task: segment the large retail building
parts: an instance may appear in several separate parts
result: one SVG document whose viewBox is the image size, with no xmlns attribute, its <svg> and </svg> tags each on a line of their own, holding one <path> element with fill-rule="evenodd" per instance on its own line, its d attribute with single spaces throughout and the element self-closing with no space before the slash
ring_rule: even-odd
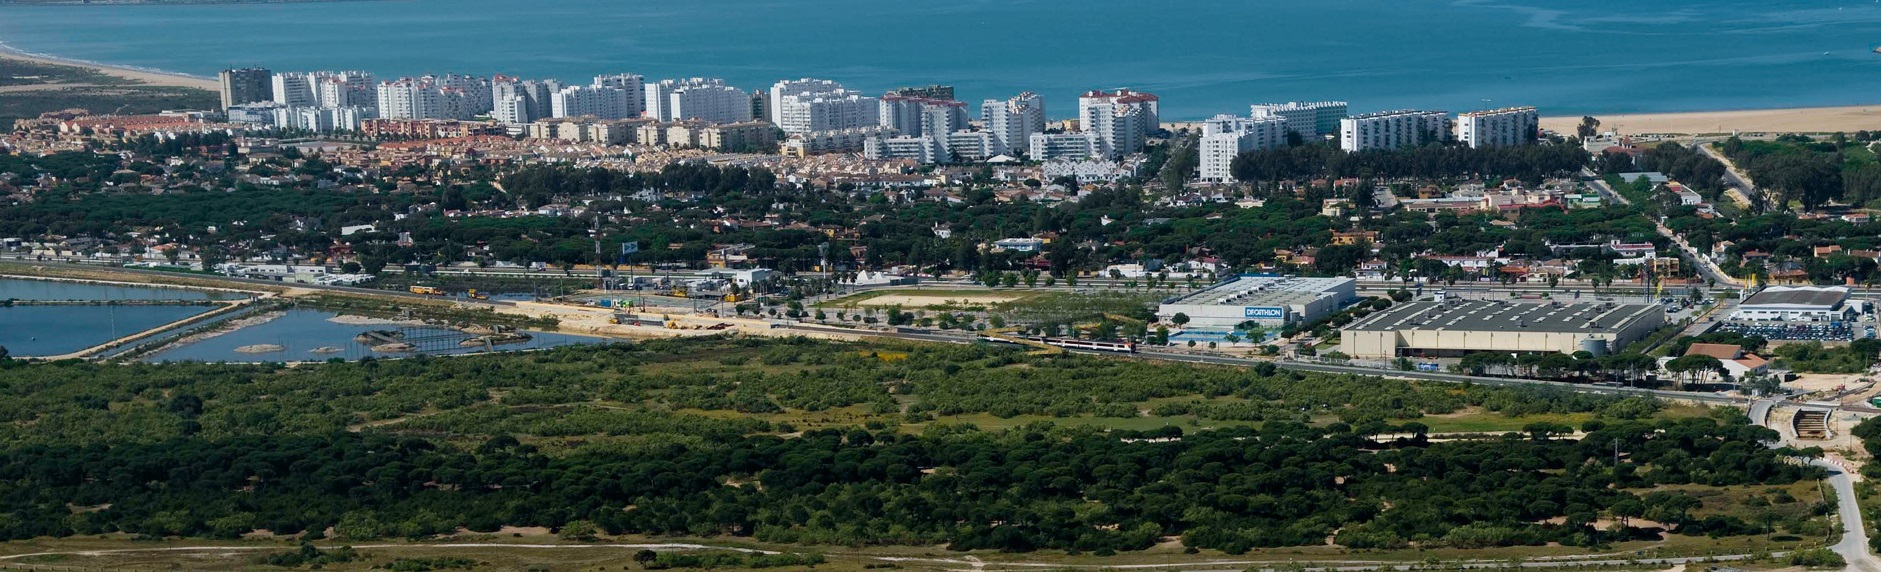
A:
<svg viewBox="0 0 1881 572">
<path fill-rule="evenodd" d="M 1643 304 L 1482 301 L 1449 300 L 1403 303 L 1350 324 L 1342 332 L 1342 349 L 1352 357 L 1377 359 L 1401 356 L 1434 357 L 1454 357 L 1477 352 L 1537 353 L 1570 353 L 1583 350 L 1599 355 L 1615 351 L 1664 325 L 1664 310 L 1658 305 Z"/>
<path fill-rule="evenodd" d="M 1173 322 L 1176 314 L 1182 314 L 1188 318 L 1187 326 L 1191 328 L 1229 330 L 1242 323 L 1251 321 L 1263 327 L 1275 327 L 1298 321 L 1311 321 L 1334 311 L 1356 298 L 1356 281 L 1348 277 L 1310 277 L 1243 275 L 1159 305 L 1157 316 L 1162 321 Z"/>
</svg>

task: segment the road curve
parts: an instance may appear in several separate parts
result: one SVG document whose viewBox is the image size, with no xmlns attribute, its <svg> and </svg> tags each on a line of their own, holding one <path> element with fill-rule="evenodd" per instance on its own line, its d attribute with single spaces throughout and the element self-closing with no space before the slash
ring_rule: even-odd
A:
<svg viewBox="0 0 1881 572">
<path fill-rule="evenodd" d="M 1841 541 L 1830 547 L 1847 562 L 1846 570 L 1866 572 L 1881 572 L 1881 563 L 1869 549 L 1869 541 L 1852 482 L 1852 478 L 1843 467 L 1822 459 L 1815 459 L 1810 463 L 1828 471 L 1827 480 L 1834 489 L 1838 499 L 1838 514 L 1843 530 Z"/>
</svg>

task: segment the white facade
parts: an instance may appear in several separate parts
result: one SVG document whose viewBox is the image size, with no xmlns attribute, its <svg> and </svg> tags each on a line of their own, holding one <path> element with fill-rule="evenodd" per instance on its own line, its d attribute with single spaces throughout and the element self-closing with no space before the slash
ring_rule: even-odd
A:
<svg viewBox="0 0 1881 572">
<path fill-rule="evenodd" d="M 314 72 L 315 105 L 326 108 L 365 107 L 376 105 L 376 83 L 372 74 L 359 71 L 343 71 L 334 73 Z"/>
<path fill-rule="evenodd" d="M 1313 138 L 1339 132 L 1341 120 L 1348 114 L 1348 103 L 1340 101 L 1323 101 L 1321 102 L 1294 102 L 1251 105 L 1251 116 L 1257 118 L 1266 118 L 1275 117 L 1285 119 L 1290 129 L 1305 138 Z"/>
<path fill-rule="evenodd" d="M 864 157 L 873 160 L 910 159 L 925 164 L 948 162 L 950 158 L 939 141 L 931 137 L 903 136 L 870 139 L 865 142 Z"/>
<path fill-rule="evenodd" d="M 1231 167 L 1234 158 L 1242 153 L 1284 146 L 1290 126 L 1288 120 L 1278 117 L 1243 118 L 1224 114 L 1215 116 L 1205 122 L 1199 148 L 1200 162 L 1199 177 L 1205 182 L 1232 182 Z"/>
<path fill-rule="evenodd" d="M 752 118 L 752 98 L 743 91 L 725 85 L 724 80 L 703 78 L 677 79 L 662 80 L 659 84 L 646 84 L 646 116 L 664 122 L 698 120 L 713 123 L 733 123 L 747 121 Z"/>
<path fill-rule="evenodd" d="M 1125 177 L 1135 176 L 1141 162 L 1125 162 L 1097 159 L 1059 159 L 1045 162 L 1041 165 L 1041 175 L 1047 180 L 1054 180 L 1063 177 L 1071 177 L 1081 184 L 1104 182 L 1114 182 Z"/>
<path fill-rule="evenodd" d="M 766 119 L 782 126 L 781 103 L 784 98 L 791 96 L 842 91 L 846 91 L 843 85 L 834 81 L 808 78 L 793 80 L 783 80 L 774 84 L 769 89 L 767 102 Z"/>
<path fill-rule="evenodd" d="M 489 79 L 451 74 L 443 76 L 426 76 L 419 78 L 405 78 L 380 83 L 377 94 L 378 110 L 381 117 L 391 119 L 467 119 L 492 111 L 494 104 Z"/>
<path fill-rule="evenodd" d="M 1057 159 L 1084 159 L 1102 156 L 1098 148 L 1094 137 L 1087 133 L 1054 134 L 1044 133 L 1035 133 L 1030 138 L 1028 152 L 1031 159 L 1038 161 L 1049 161 Z"/>
<path fill-rule="evenodd" d="M 551 117 L 560 118 L 589 116 L 601 119 L 623 119 L 637 116 L 638 104 L 627 90 L 616 87 L 603 85 L 575 86 L 565 87 L 551 96 Z"/>
<path fill-rule="evenodd" d="M 1079 100 L 1081 130 L 1091 135 L 1101 155 L 1114 158 L 1141 151 L 1150 135 L 1160 129 L 1159 114 L 1159 99 L 1156 95 L 1121 89 L 1115 92 L 1094 91 L 1083 94 Z"/>
<path fill-rule="evenodd" d="M 871 127 L 831 131 L 824 131 L 792 135 L 781 145 L 787 154 L 804 155 L 856 152 L 863 151 L 869 140 L 892 136 L 893 132 L 887 128 L 877 126 Z"/>
<path fill-rule="evenodd" d="M 1463 113 L 1458 116 L 1455 126 L 1455 135 L 1457 140 L 1471 147 L 1520 145 L 1534 142 L 1538 136 L 1539 116 L 1535 107 L 1515 107 L 1494 110 Z"/>
<path fill-rule="evenodd" d="M 991 133 L 982 131 L 963 131 L 950 132 L 942 141 L 947 154 L 953 159 L 972 162 L 983 161 L 1001 153 L 994 151 L 997 145 L 996 140 Z"/>
<path fill-rule="evenodd" d="M 877 126 L 880 113 L 880 101 L 876 98 L 845 90 L 785 95 L 780 99 L 772 101 L 771 105 L 776 111 L 776 125 L 787 134 L 801 134 L 822 131 L 842 130 Z"/>
<path fill-rule="evenodd" d="M 275 74 L 272 78 L 272 89 L 273 101 L 282 105 L 308 107 L 318 105 L 318 96 L 314 87 L 319 77 L 318 72 L 286 72 Z"/>
<path fill-rule="evenodd" d="M 635 74 L 597 75 L 593 80 L 592 85 L 598 87 L 608 87 L 621 90 L 625 96 L 625 100 L 623 118 L 640 117 L 645 110 L 645 82 L 643 77 Z"/>
<path fill-rule="evenodd" d="M 286 129 L 299 129 L 322 133 L 330 133 L 336 131 L 357 131 L 363 120 L 377 118 L 375 107 L 363 107 L 326 108 L 322 107 L 274 107 L 273 111 L 272 125 Z"/>
<path fill-rule="evenodd" d="M 492 82 L 493 118 L 506 124 L 523 124 L 533 122 L 553 116 L 552 95 L 561 90 L 560 82 L 553 80 L 522 80 L 498 75 Z M 640 102 L 635 102 L 635 108 L 639 107 Z"/>
<path fill-rule="evenodd" d="M 1177 313 L 1187 317 L 1186 328 L 1228 331 L 1245 322 L 1253 322 L 1266 327 L 1275 327 L 1294 322 L 1315 320 L 1337 310 L 1347 302 L 1356 298 L 1356 280 L 1348 277 L 1309 277 L 1244 275 L 1159 305 L 1156 315 L 1161 322 L 1173 322 Z"/>
<path fill-rule="evenodd" d="M 1046 121 L 1043 99 L 1031 92 L 1025 92 L 1006 100 L 985 100 L 982 104 L 982 122 L 984 129 L 992 135 L 994 146 L 993 154 L 1020 155 L 1028 150 L 1031 134 L 1044 132 Z"/>
<path fill-rule="evenodd" d="M 1377 149 L 1394 149 L 1425 144 L 1441 140 L 1447 132 L 1448 114 L 1442 111 L 1421 111 L 1402 110 L 1366 114 L 1347 118 L 1341 121 L 1340 132 L 1341 148 L 1349 152 Z"/>
<path fill-rule="evenodd" d="M 513 95 L 495 96 L 491 117 L 498 122 L 511 125 L 519 125 L 531 123 L 538 119 L 532 112 L 531 102 L 524 96 L 511 94 Z"/>
</svg>

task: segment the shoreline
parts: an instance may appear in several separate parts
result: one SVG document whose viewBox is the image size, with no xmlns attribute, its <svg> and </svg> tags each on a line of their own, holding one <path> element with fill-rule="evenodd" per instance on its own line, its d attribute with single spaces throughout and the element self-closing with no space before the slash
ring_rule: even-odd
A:
<svg viewBox="0 0 1881 572">
<path fill-rule="evenodd" d="M 1881 103 L 1864 105 L 1746 109 L 1706 110 L 1672 112 L 1590 114 L 1601 121 L 1601 132 L 1612 131 L 1624 135 L 1766 133 L 1821 133 L 1881 130 Z M 59 65 L 84 68 L 151 86 L 176 87 L 220 91 L 218 79 L 162 70 L 110 64 L 25 51 L 0 40 L 0 58 L 52 65 Z M 1544 116 L 1540 121 L 1542 128 L 1562 133 L 1573 133 L 1582 115 L 1567 116 Z M 1196 123 L 1192 121 L 1170 121 L 1171 124 Z"/>
<path fill-rule="evenodd" d="M 1647 113 L 1589 114 L 1600 121 L 1600 132 L 1614 131 L 1622 135 L 1675 134 L 1685 135 L 1747 133 L 1812 133 L 1853 132 L 1863 130 L 1881 130 L 1881 103 L 1865 105 Z M 1580 116 L 1541 117 L 1541 127 L 1562 133 L 1572 134 L 1581 121 Z"/>
<path fill-rule="evenodd" d="M 212 91 L 220 91 L 219 80 L 163 70 L 141 68 L 130 66 L 115 65 L 24 51 L 0 39 L 0 58 L 49 65 L 57 65 L 89 69 L 101 73 L 151 86 L 191 88 Z M 57 88 L 57 84 L 50 84 L 48 88 Z"/>
</svg>

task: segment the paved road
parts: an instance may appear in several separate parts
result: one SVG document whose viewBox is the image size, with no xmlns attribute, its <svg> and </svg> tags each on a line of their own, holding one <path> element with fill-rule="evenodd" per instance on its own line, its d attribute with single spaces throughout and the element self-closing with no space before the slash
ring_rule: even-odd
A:
<svg viewBox="0 0 1881 572">
<path fill-rule="evenodd" d="M 1848 564 L 1846 569 L 1867 572 L 1881 572 L 1881 563 L 1869 549 L 1869 541 L 1850 475 L 1841 467 L 1822 459 L 1815 459 L 1810 464 L 1823 468 L 1829 472 L 1827 480 L 1834 489 L 1838 498 L 1838 515 L 1843 527 L 1842 540 L 1830 548 L 1845 559 Z"/>
<path fill-rule="evenodd" d="M 1438 372 L 1381 370 L 1371 368 L 1314 363 L 1260 360 L 1220 356 L 1176 353 L 1151 350 L 1130 354 L 1082 350 L 1067 350 L 1077 353 L 1217 365 L 1251 367 L 1261 363 L 1271 363 L 1284 369 L 1323 373 L 1394 377 L 1453 383 L 1469 383 L 1496 387 L 1549 386 L 1581 393 L 1617 395 L 1638 395 L 1728 405 L 1744 405 L 1744 399 L 1721 394 L 1588 385 L 1542 380 L 1477 376 Z M 877 337 L 915 341 L 951 343 L 973 343 L 974 337 L 929 333 L 882 332 L 840 329 L 842 332 Z M 790 327 L 797 330 L 816 331 L 834 331 L 839 329 L 820 327 Z"/>
<path fill-rule="evenodd" d="M 1701 152 L 1723 164 L 1727 169 L 1725 180 L 1732 189 L 1754 205 L 1762 196 L 1748 175 L 1739 170 L 1733 162 L 1716 151 L 1706 144 L 1699 144 L 1698 147 Z"/>
<path fill-rule="evenodd" d="M 1843 467 L 1823 459 L 1811 459 L 1810 464 L 1824 469 L 1828 473 L 1826 479 L 1834 489 L 1838 500 L 1838 520 L 1842 523 L 1843 533 L 1841 540 L 1830 548 L 1843 558 L 1849 565 L 1844 569 L 1865 572 L 1881 572 L 1881 562 L 1869 549 L 1869 539 L 1853 486 L 1852 478 Z M 1786 434 L 1782 429 L 1771 426 L 1770 412 L 1778 402 L 1773 399 L 1759 399 L 1749 406 L 1749 416 L 1753 423 Z M 1783 445 L 1779 442 L 1769 444 L 1774 447 Z"/>
</svg>

